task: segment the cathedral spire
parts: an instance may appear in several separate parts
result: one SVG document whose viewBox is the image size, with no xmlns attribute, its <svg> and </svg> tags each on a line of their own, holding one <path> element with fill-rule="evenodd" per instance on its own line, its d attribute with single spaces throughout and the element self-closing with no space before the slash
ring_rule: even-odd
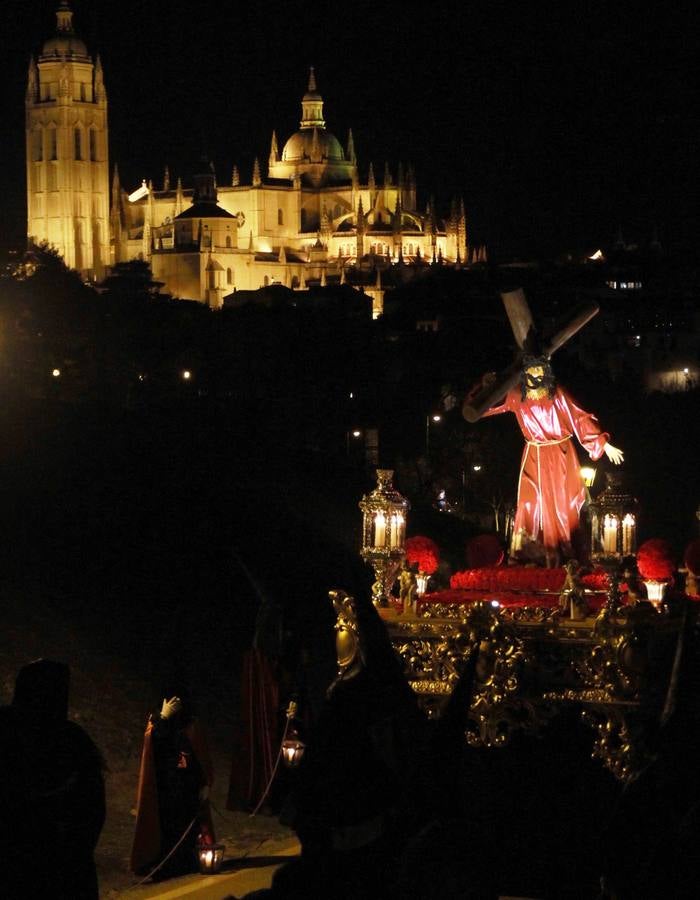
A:
<svg viewBox="0 0 700 900">
<path fill-rule="evenodd" d="M 271 139 L 271 143 L 269 159 L 269 166 L 272 167 L 279 159 L 279 154 L 277 138 L 275 129 L 273 130 Z"/>
<path fill-rule="evenodd" d="M 392 177 L 388 162 L 385 162 L 384 173 L 384 186 L 387 187 L 392 186 Z"/>
<path fill-rule="evenodd" d="M 237 165 L 234 164 L 232 170 L 231 186 L 235 187 L 240 185 L 240 176 L 239 171 Z"/>
<path fill-rule="evenodd" d="M 307 91 L 304 95 L 302 101 L 302 117 L 300 124 L 300 129 L 309 129 L 317 127 L 325 130 L 325 121 L 323 118 L 323 100 L 317 89 L 314 68 L 311 66 Z"/>
<path fill-rule="evenodd" d="M 113 171 L 112 186 L 111 199 L 112 197 L 112 206 L 116 207 L 119 201 L 121 193 L 120 177 L 117 164 L 115 163 Z"/>
<path fill-rule="evenodd" d="M 170 190 L 170 177 L 169 166 L 166 164 L 164 168 L 163 182 L 163 186 L 162 190 L 165 192 Z"/>
<path fill-rule="evenodd" d="M 38 74 L 38 70 L 33 54 L 30 58 L 26 96 L 27 101 L 33 103 L 37 101 Z"/>
<path fill-rule="evenodd" d="M 376 185 L 375 180 L 373 164 L 371 161 L 369 165 L 368 178 L 368 186 L 370 193 L 370 203 L 373 204 L 373 195 L 376 189 Z"/>
<path fill-rule="evenodd" d="M 184 203 L 184 197 L 181 177 L 178 177 L 177 182 L 176 188 L 175 209 L 175 216 L 179 215 L 183 211 Z"/>
<path fill-rule="evenodd" d="M 261 179 L 260 166 L 258 157 L 255 157 L 253 169 L 252 182 L 252 187 L 260 187 L 262 182 Z"/>
<path fill-rule="evenodd" d="M 357 162 L 355 152 L 353 134 L 351 127 L 348 131 L 347 147 L 346 156 L 349 161 L 354 164 Z"/>
</svg>

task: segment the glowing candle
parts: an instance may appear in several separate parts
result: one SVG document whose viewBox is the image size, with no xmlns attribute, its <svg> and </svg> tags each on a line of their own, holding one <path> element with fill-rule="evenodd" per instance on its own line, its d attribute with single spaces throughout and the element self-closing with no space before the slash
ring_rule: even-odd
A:
<svg viewBox="0 0 700 900">
<path fill-rule="evenodd" d="M 604 527 L 603 548 L 605 552 L 612 553 L 617 553 L 617 539 L 618 521 L 616 516 L 606 515 L 604 521 Z"/>
<path fill-rule="evenodd" d="M 392 549 L 398 546 L 398 537 L 399 527 L 398 518 L 399 518 L 396 514 L 392 514 L 390 520 L 390 540 L 389 544 Z"/>
<path fill-rule="evenodd" d="M 635 521 L 634 516 L 628 513 L 623 519 L 622 524 L 622 550 L 624 556 L 633 553 L 633 540 L 635 525 Z"/>
<path fill-rule="evenodd" d="M 402 547 L 405 542 L 405 518 L 400 512 L 397 516 L 398 529 L 397 540 L 397 546 Z"/>
<path fill-rule="evenodd" d="M 386 521 L 384 513 L 380 511 L 375 514 L 374 529 L 374 543 L 375 547 L 384 547 L 386 542 Z"/>
</svg>

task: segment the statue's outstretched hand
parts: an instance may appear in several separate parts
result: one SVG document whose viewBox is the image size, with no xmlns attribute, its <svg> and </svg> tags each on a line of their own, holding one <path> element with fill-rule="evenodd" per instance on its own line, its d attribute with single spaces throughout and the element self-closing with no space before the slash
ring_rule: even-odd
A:
<svg viewBox="0 0 700 900">
<path fill-rule="evenodd" d="M 622 463 L 624 459 L 624 455 L 622 450 L 613 446 L 609 443 L 606 443 L 603 448 L 606 455 L 610 461 L 616 465 L 618 465 Z"/>
<path fill-rule="evenodd" d="M 179 697 L 175 696 L 169 700 L 164 698 L 160 714 L 163 719 L 168 719 L 178 712 L 182 708 L 182 703 Z"/>
</svg>

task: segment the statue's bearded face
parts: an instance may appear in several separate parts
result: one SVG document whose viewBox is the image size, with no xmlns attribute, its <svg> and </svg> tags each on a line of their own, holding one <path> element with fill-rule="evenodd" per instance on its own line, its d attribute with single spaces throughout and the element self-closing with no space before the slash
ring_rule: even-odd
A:
<svg viewBox="0 0 700 900">
<path fill-rule="evenodd" d="M 526 390 L 538 390 L 546 385 L 544 367 L 540 366 L 533 366 L 526 369 L 524 375 Z"/>
<path fill-rule="evenodd" d="M 521 385 L 523 400 L 526 396 L 531 399 L 539 399 L 553 396 L 555 383 L 551 369 L 549 365 L 535 364 L 525 366 L 521 378 Z"/>
</svg>

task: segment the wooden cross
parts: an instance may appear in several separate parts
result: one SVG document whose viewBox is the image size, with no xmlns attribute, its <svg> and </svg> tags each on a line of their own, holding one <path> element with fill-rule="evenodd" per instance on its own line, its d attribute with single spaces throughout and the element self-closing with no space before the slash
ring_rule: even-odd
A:
<svg viewBox="0 0 700 900">
<path fill-rule="evenodd" d="M 495 380 L 482 387 L 475 396 L 466 398 L 463 407 L 464 418 L 471 423 L 475 422 L 492 406 L 502 399 L 521 377 L 523 359 L 524 355 L 544 355 L 548 357 L 561 347 L 599 312 L 598 302 L 590 301 L 577 308 L 541 346 L 538 341 L 538 337 L 529 307 L 523 290 L 519 288 L 501 295 L 518 349 L 513 362 L 496 376 Z"/>
</svg>

